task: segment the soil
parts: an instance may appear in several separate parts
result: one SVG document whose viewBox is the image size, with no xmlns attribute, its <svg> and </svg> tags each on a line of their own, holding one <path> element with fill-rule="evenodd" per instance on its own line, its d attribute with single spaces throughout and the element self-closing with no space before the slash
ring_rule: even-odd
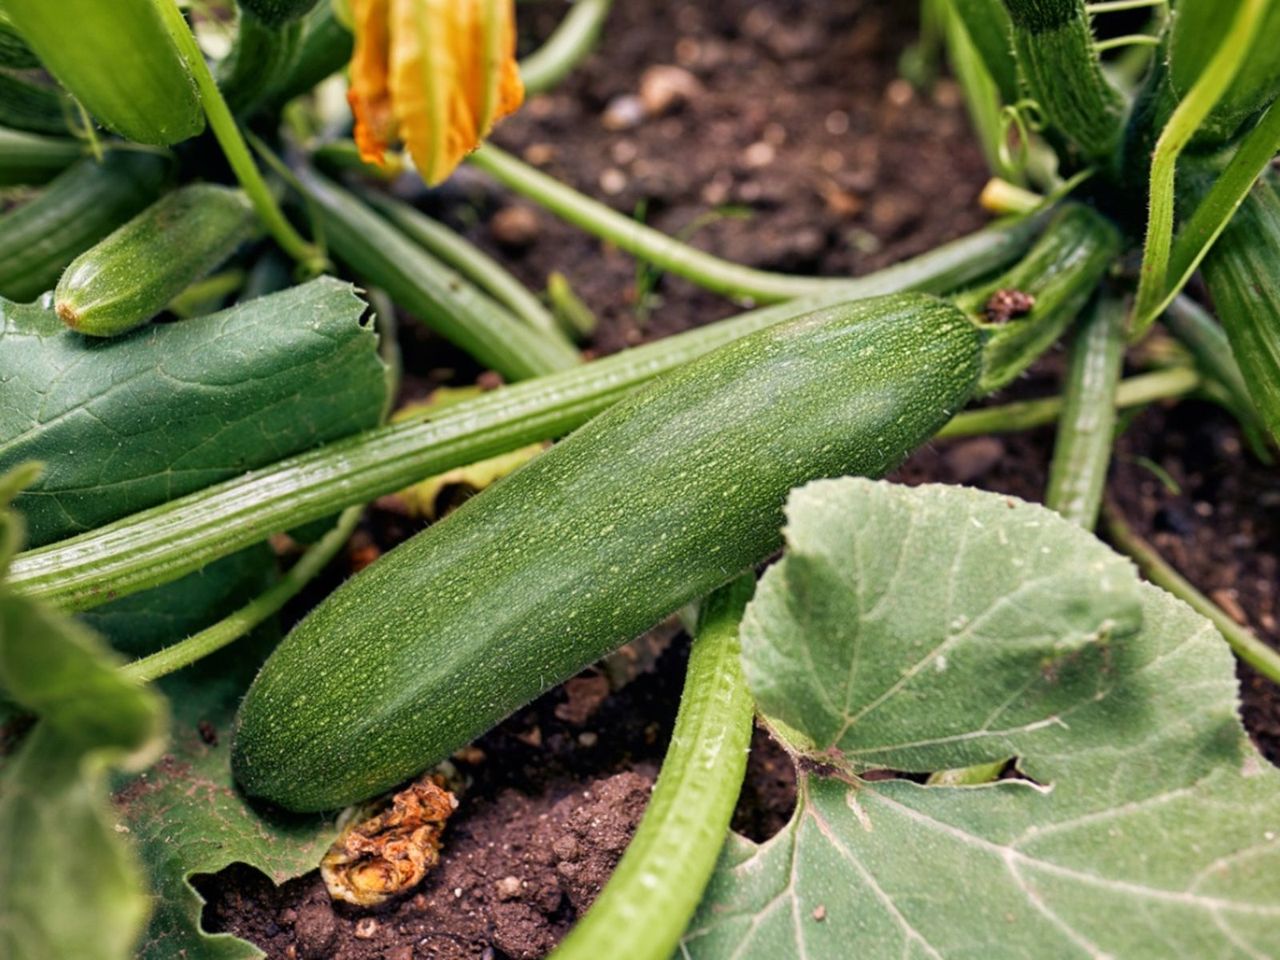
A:
<svg viewBox="0 0 1280 960">
<path fill-rule="evenodd" d="M 923 94 L 900 77 L 897 57 L 914 36 L 913 4 L 869 2 L 617 0 L 601 48 L 560 90 L 534 100 L 499 129 L 497 143 L 580 189 L 721 256 L 767 269 L 859 275 L 977 228 L 986 220 L 974 201 L 987 176 L 954 85 L 944 78 Z M 669 624 L 602 666 L 545 695 L 454 758 L 469 786 L 446 832 L 442 863 L 413 895 L 372 911 L 331 904 L 315 872 L 277 889 L 260 873 L 240 866 L 201 880 L 207 929 L 230 931 L 260 945 L 272 959 L 541 958 L 596 895 L 636 826 L 672 728 L 688 642 Z M 1191 402 L 1147 409 L 1128 425 L 1108 492 L 1129 519 L 1181 572 L 1271 642 L 1280 645 L 1276 589 L 1280 549 L 1280 477 L 1247 454 L 1233 422 L 1213 406 Z M 600 354 L 728 316 L 738 307 L 678 279 L 639 274 L 633 260 L 507 195 L 465 167 L 444 189 L 415 199 L 497 255 L 529 286 L 540 291 L 553 270 L 564 274 L 601 322 L 588 350 Z M 894 475 L 898 481 L 962 483 L 1038 501 L 1045 485 L 1053 432 L 937 443 L 917 453 Z M 733 827 L 759 841 L 783 826 L 794 802 L 794 769 L 780 749 L 757 730 Z M 468 382 L 480 372 L 413 323 L 399 331 L 406 363 L 405 397 L 416 397 L 441 382 Z M 1280 764 L 1280 690 L 1240 667 L 1245 724 L 1267 757 Z M 334 580 L 413 532 L 416 525 L 386 506 L 374 510 Z M 1006 395 L 1042 395 L 1056 390 L 1063 363 L 1057 354 L 1042 362 Z M 520 7 L 527 45 L 552 28 L 561 4 Z"/>
</svg>

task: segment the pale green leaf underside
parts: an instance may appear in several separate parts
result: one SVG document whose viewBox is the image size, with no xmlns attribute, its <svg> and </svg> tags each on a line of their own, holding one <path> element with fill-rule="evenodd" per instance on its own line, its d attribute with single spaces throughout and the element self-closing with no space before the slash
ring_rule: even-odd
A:
<svg viewBox="0 0 1280 960">
<path fill-rule="evenodd" d="M 904 488 L 857 479 L 815 483 L 792 496 L 787 556 L 765 576 L 744 628 L 744 662 L 763 711 L 818 744 L 809 751 L 853 769 L 924 770 L 1013 756 L 1036 783 L 1015 780 L 979 787 L 927 787 L 902 779 L 856 782 L 803 773 L 797 814 L 785 830 L 763 846 L 733 837 L 682 948 L 692 958 L 861 957 L 1271 957 L 1280 947 L 1280 775 L 1253 750 L 1238 723 L 1232 660 L 1212 625 L 1163 592 L 1144 585 L 1092 537 L 1041 508 L 959 488 Z M 961 639 L 961 620 L 984 623 L 981 643 Z M 1088 639 L 1107 620 L 1117 625 L 1104 644 Z M 1102 588 L 1091 607 L 1084 587 L 1091 576 Z M 1135 603 L 1140 606 L 1142 629 L 1131 633 Z M 851 672 L 850 649 L 862 651 Z"/>
</svg>

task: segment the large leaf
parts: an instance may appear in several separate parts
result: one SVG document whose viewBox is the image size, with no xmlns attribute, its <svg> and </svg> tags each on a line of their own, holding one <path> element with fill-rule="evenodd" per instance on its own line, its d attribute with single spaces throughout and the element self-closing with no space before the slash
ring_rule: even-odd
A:
<svg viewBox="0 0 1280 960">
<path fill-rule="evenodd" d="M 63 538 L 324 442 L 375 425 L 382 413 L 386 381 L 372 328 L 360 321 L 365 307 L 349 285 L 324 278 L 208 316 L 144 328 L 120 340 L 93 340 L 68 331 L 47 307 L 0 302 L 0 380 L 5 396 L 0 408 L 0 471 L 26 459 L 46 462 L 44 477 L 16 501 L 28 520 L 32 547 Z"/>
<path fill-rule="evenodd" d="M 79 960 L 123 960 L 128 957 L 149 911 L 141 871 L 125 839 L 117 831 L 104 780 L 110 768 L 137 769 L 155 755 L 161 743 L 164 713 L 161 698 L 121 677 L 109 652 L 92 634 L 68 618 L 8 592 L 0 584 L 0 689 L 40 720 L 0 771 L 0 955 L 9 960 L 44 960 L 75 957 Z M 0 527 L 9 523 L 0 501 Z"/>
<path fill-rule="evenodd" d="M 148 868 L 155 897 L 155 909 L 138 955 L 145 960 L 248 960 L 264 955 L 255 947 L 229 934 L 207 934 L 200 927 L 203 900 L 189 882 L 193 874 L 213 873 L 236 861 L 251 864 L 279 883 L 315 868 L 338 832 L 332 817 L 281 817 L 248 806 L 233 786 L 229 763 L 230 732 L 235 707 L 267 650 L 243 644 L 166 679 L 160 685 L 173 704 L 174 720 L 171 748 L 152 769 L 122 786 L 117 795 L 118 810 Z"/>
<path fill-rule="evenodd" d="M 682 948 L 694 958 L 993 957 L 1270 957 L 1280 950 L 1280 775 L 1255 753 L 1239 725 L 1232 659 L 1211 625 L 1171 596 L 1138 582 L 1133 572 L 1090 535 L 1039 507 L 961 488 L 903 488 L 858 479 L 816 483 L 792 495 L 786 556 L 765 575 L 744 625 L 744 667 L 762 710 L 800 759 L 797 809 L 786 829 L 761 846 L 733 836 Z M 967 787 L 925 786 L 902 777 L 864 778 L 869 769 L 919 772 L 1014 757 L 1025 778 Z"/>
</svg>

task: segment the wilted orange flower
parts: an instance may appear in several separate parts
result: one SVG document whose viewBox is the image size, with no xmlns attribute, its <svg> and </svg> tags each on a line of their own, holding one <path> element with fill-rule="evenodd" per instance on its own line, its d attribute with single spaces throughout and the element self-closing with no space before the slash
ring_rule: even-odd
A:
<svg viewBox="0 0 1280 960">
<path fill-rule="evenodd" d="M 515 57 L 514 0 L 351 0 L 355 37 L 349 98 L 356 120 L 355 137 L 364 161 L 382 164 L 387 147 L 395 140 L 403 141 L 422 178 L 429 184 L 439 183 L 487 136 L 496 121 L 516 110 L 523 100 L 524 91 Z"/>
</svg>

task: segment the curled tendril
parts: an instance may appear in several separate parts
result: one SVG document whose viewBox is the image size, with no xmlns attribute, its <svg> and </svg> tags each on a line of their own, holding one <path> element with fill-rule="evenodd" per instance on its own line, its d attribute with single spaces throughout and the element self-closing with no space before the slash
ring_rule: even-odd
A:
<svg viewBox="0 0 1280 960">
<path fill-rule="evenodd" d="M 1022 99 L 1013 104 L 1003 106 L 1000 115 L 1000 127 L 996 153 L 1001 164 L 1010 172 L 1021 174 L 1027 166 L 1031 133 L 1041 132 L 1048 123 L 1039 102 L 1029 99 Z M 1017 130 L 1016 148 L 1010 148 L 1010 130 Z"/>
</svg>

